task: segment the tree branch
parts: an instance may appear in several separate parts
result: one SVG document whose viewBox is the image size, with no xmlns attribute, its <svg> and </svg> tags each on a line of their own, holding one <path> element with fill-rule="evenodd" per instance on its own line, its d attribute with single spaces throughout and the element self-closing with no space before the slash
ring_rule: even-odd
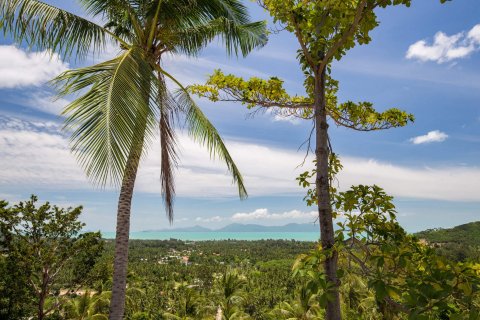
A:
<svg viewBox="0 0 480 320">
<path fill-rule="evenodd" d="M 363 13 L 367 3 L 367 0 L 362 0 L 359 4 L 357 8 L 354 20 L 351 25 L 347 32 L 345 32 L 339 41 L 338 41 L 328 50 L 319 67 L 319 73 L 327 66 L 331 59 L 340 48 L 344 45 L 347 40 L 355 31 L 358 25 L 363 17 Z"/>
<path fill-rule="evenodd" d="M 294 28 L 294 33 L 300 45 L 306 60 L 312 69 L 313 71 L 314 69 L 316 64 L 307 47 L 305 43 L 301 34 L 299 26 L 294 16 L 292 14 L 292 20 Z"/>
</svg>

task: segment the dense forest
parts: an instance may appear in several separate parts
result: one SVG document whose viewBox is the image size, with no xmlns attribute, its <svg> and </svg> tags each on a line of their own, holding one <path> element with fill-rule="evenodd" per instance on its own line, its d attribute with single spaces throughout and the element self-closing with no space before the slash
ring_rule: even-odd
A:
<svg viewBox="0 0 480 320">
<path fill-rule="evenodd" d="M 328 298 L 328 284 L 321 271 L 322 251 L 318 243 L 287 240 L 236 241 L 195 241 L 165 240 L 131 240 L 129 246 L 129 268 L 125 319 L 324 319 L 324 303 Z M 0 202 L 1 247 L 3 252 L 0 259 L 0 309 L 0 319 L 27 319 L 35 315 L 42 319 L 107 319 L 112 288 L 114 241 L 101 239 L 100 233 L 79 233 L 83 224 L 77 221 L 82 208 L 64 209 L 48 204 L 37 206 L 37 199 L 33 196 L 30 200 L 13 206 Z M 341 284 L 342 312 L 347 319 L 478 319 L 480 307 L 480 263 L 478 252 L 459 261 L 450 258 L 476 251 L 456 251 L 457 247 L 451 247 L 446 251 L 439 251 L 438 243 L 475 237 L 477 223 L 445 230 L 452 238 L 437 236 L 438 230 L 429 230 L 410 237 L 392 220 L 377 221 L 382 230 L 397 229 L 392 235 L 382 235 L 345 238 L 344 245 L 349 254 L 340 256 L 339 264 Z M 375 225 L 370 223 L 365 232 L 374 232 Z M 370 239 L 369 252 L 365 252 L 363 247 Z M 385 246 L 373 243 L 382 238 Z M 452 230 L 460 230 L 462 237 L 458 236 Z"/>
</svg>

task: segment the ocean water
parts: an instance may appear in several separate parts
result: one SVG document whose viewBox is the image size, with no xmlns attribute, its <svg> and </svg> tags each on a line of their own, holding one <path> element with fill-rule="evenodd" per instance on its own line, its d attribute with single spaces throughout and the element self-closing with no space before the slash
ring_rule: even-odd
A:
<svg viewBox="0 0 480 320">
<path fill-rule="evenodd" d="M 237 240 L 252 240 L 273 239 L 278 240 L 282 239 L 286 240 L 307 241 L 317 241 L 319 238 L 319 233 L 315 232 L 174 232 L 176 231 L 168 232 L 163 231 L 161 232 L 142 232 L 130 232 L 130 239 L 147 240 L 165 240 L 172 239 L 196 241 L 215 240 L 226 240 L 230 239 Z M 104 239 L 115 239 L 115 232 L 101 232 Z"/>
</svg>

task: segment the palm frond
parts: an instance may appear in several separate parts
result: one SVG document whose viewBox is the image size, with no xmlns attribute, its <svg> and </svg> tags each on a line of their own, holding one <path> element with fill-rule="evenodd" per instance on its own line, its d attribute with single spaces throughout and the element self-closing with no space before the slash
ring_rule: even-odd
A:
<svg viewBox="0 0 480 320">
<path fill-rule="evenodd" d="M 140 13 L 138 9 L 131 1 L 127 0 L 79 0 L 86 12 L 92 16 L 97 17 L 99 16 L 107 22 L 105 27 L 113 30 L 114 35 L 124 38 L 131 42 L 141 43 L 145 36 L 145 30 L 143 30 L 139 15 Z"/>
<path fill-rule="evenodd" d="M 212 16 L 210 21 L 223 20 L 223 30 L 217 34 L 223 41 L 229 54 L 235 53 L 237 56 L 240 51 L 245 56 L 255 48 L 264 46 L 267 42 L 266 29 L 266 23 L 262 21 L 252 23 L 247 9 L 241 0 L 196 0 L 196 5 L 200 7 L 204 6 Z"/>
<path fill-rule="evenodd" d="M 188 55 L 194 56 L 210 42 L 218 37 L 224 43 L 228 54 L 240 54 L 246 55 L 254 49 L 265 45 L 267 40 L 266 33 L 266 24 L 262 22 L 251 23 L 246 7 L 239 0 L 163 0 L 161 9 L 157 35 L 162 43 L 171 51 L 184 53 Z"/>
<path fill-rule="evenodd" d="M 114 59 L 89 67 L 67 71 L 54 80 L 54 84 L 59 91 L 59 96 L 88 91 L 73 101 L 63 112 L 66 116 L 65 128 L 73 131 L 71 138 L 71 148 L 90 179 L 95 183 L 101 186 L 111 183 L 117 185 L 121 183 L 126 167 L 127 160 L 132 153 L 132 148 L 142 141 L 138 152 L 144 154 L 148 148 L 143 147 L 143 140 L 146 136 L 148 146 L 154 134 L 158 107 L 156 103 L 158 82 L 149 64 L 145 62 L 143 55 L 133 47 Z"/>
<path fill-rule="evenodd" d="M 175 115 L 177 112 L 175 102 L 170 95 L 166 88 L 164 80 L 162 78 L 158 80 L 162 85 L 159 91 L 160 119 L 159 122 L 160 135 L 161 153 L 161 179 L 162 195 L 165 206 L 167 216 L 171 224 L 173 221 L 173 203 L 175 195 L 174 170 L 177 167 L 178 159 L 176 151 L 176 146 L 177 146 L 175 133 L 173 125 Z"/>
<path fill-rule="evenodd" d="M 183 53 L 189 55 L 195 55 L 217 37 L 223 42 L 229 55 L 233 54 L 237 55 L 241 52 L 244 57 L 254 49 L 264 46 L 267 40 L 265 33 L 265 24 L 262 22 L 256 22 L 242 25 L 236 24 L 230 20 L 221 17 L 204 24 L 196 25 L 176 33 L 171 45 L 174 51 Z"/>
<path fill-rule="evenodd" d="M 223 141 L 218 132 L 212 124 L 199 108 L 185 89 L 181 88 L 176 91 L 175 98 L 178 103 L 186 115 L 186 124 L 190 135 L 194 140 L 202 145 L 206 146 L 209 151 L 212 158 L 217 157 L 225 163 L 233 178 L 233 182 L 237 185 L 240 198 L 243 199 L 247 198 L 248 194 L 244 185 L 243 178 L 240 172 L 229 153 Z"/>
<path fill-rule="evenodd" d="M 108 35 L 108 31 L 96 24 L 84 18 L 43 2 L 35 0 L 0 0 L 0 21 L 4 34 L 10 34 L 16 42 L 21 42 L 25 41 L 30 47 L 39 50 L 50 50 L 58 52 L 64 57 L 69 57 L 73 55 L 80 59 L 85 57 L 92 49 L 96 52 L 105 48 L 107 41 L 112 40 Z"/>
</svg>

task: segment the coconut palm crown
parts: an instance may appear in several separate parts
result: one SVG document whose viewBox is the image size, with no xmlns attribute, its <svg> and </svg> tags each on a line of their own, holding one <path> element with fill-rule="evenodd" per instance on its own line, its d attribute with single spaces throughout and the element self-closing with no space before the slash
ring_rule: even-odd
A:
<svg viewBox="0 0 480 320">
<path fill-rule="evenodd" d="M 66 118 L 65 127 L 71 134 L 71 148 L 91 181 L 101 186 L 113 184 L 121 187 L 118 205 L 113 286 L 110 319 L 121 319 L 124 312 L 131 202 L 139 163 L 158 133 L 160 137 L 161 153 L 161 188 L 168 218 L 173 222 L 174 172 L 178 160 L 175 130 L 177 121 L 183 118 L 190 135 L 194 140 L 207 147 L 211 155 L 217 157 L 225 162 L 238 188 L 240 197 L 245 198 L 247 194 L 242 177 L 219 134 L 192 99 L 183 85 L 164 69 L 162 58 L 167 54 L 181 54 L 194 57 L 214 39 L 220 39 L 225 46 L 228 54 L 244 55 L 266 43 L 265 22 L 251 22 L 245 6 L 238 0 L 80 0 L 88 19 L 40 1 L 32 0 L 0 0 L 0 28 L 18 43 L 23 43 L 36 50 L 48 50 L 59 53 L 63 58 L 84 59 L 92 53 L 101 51 L 111 44 L 118 48 L 118 55 L 112 59 L 91 66 L 70 70 L 60 75 L 52 82 L 60 96 L 76 94 L 76 99 L 67 106 L 63 112 Z M 173 93 L 166 83 L 167 79 L 177 87 Z M 105 21 L 103 25 L 92 21 Z"/>
</svg>

